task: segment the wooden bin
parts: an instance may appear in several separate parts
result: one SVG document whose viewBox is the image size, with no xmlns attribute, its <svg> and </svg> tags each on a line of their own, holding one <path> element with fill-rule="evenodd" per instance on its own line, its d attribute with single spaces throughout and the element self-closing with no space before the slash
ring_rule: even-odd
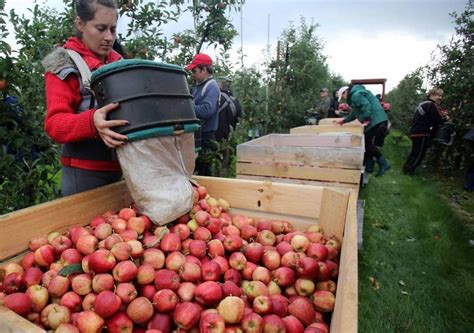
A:
<svg viewBox="0 0 474 333">
<path fill-rule="evenodd" d="M 320 223 L 328 235 L 334 234 L 342 240 L 336 303 L 331 322 L 331 332 L 357 332 L 358 276 L 357 238 L 356 231 L 356 197 L 354 191 L 323 187 L 207 177 L 197 177 L 194 179 L 207 188 L 209 193 L 216 198 L 224 198 L 229 201 L 233 212 L 243 213 L 253 217 L 264 217 L 291 221 L 296 229 L 303 230 L 316 221 Z M 28 246 L 28 240 L 35 236 L 46 235 L 54 231 L 64 232 L 72 225 L 87 225 L 93 217 L 108 210 L 118 210 L 130 204 L 131 200 L 124 181 L 100 188 L 0 216 L 0 259 L 4 263 L 8 261 L 20 261 Z M 0 305 L 0 333 L 45 333 L 45 331 L 6 308 Z"/>
<path fill-rule="evenodd" d="M 350 133 L 320 133 L 318 134 L 272 134 L 241 144 L 237 146 L 237 156 L 236 173 L 238 179 L 265 180 L 292 183 L 352 188 L 358 191 L 363 167 L 364 147 L 364 136 Z"/>
</svg>

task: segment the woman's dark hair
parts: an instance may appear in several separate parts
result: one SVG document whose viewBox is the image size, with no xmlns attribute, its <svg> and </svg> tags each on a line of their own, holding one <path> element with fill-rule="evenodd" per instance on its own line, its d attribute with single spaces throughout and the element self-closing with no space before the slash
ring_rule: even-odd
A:
<svg viewBox="0 0 474 333">
<path fill-rule="evenodd" d="M 113 9 L 117 9 L 116 0 L 76 0 L 76 14 L 83 22 L 87 22 L 93 19 L 96 11 L 96 6 L 99 5 Z"/>
</svg>

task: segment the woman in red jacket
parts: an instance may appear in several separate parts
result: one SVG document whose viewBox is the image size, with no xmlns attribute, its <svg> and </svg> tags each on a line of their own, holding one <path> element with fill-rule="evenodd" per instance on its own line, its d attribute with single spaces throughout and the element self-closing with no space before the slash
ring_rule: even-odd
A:
<svg viewBox="0 0 474 333">
<path fill-rule="evenodd" d="M 116 61 L 122 57 L 112 49 L 115 40 L 118 15 L 115 0 L 77 0 L 76 5 L 76 23 L 77 35 L 68 39 L 64 46 L 57 48 L 44 59 L 43 64 L 46 70 L 45 78 L 47 111 L 45 121 L 45 131 L 56 142 L 62 144 L 61 151 L 62 177 L 61 183 L 63 196 L 69 195 L 91 189 L 120 180 L 121 176 L 120 167 L 113 148 L 123 145 L 127 137 L 112 130 L 113 127 L 128 124 L 125 120 L 106 121 L 106 114 L 116 108 L 118 104 L 110 104 L 98 109 L 90 89 L 86 75 L 104 65 Z M 80 70 L 82 64 L 84 68 Z"/>
</svg>

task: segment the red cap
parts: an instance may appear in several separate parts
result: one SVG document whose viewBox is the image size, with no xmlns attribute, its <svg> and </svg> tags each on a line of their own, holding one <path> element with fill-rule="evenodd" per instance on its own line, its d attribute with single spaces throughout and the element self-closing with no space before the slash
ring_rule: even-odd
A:
<svg viewBox="0 0 474 333">
<path fill-rule="evenodd" d="M 212 65 L 212 60 L 207 54 L 201 53 L 196 55 L 195 55 L 191 63 L 187 66 L 185 68 L 186 71 L 190 71 L 191 70 L 198 66 L 205 66 Z"/>
</svg>

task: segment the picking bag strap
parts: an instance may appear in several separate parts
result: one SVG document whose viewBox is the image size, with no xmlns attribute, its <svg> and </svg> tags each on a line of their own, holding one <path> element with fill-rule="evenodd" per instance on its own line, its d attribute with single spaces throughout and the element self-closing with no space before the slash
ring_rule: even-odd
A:
<svg viewBox="0 0 474 333">
<path fill-rule="evenodd" d="M 76 65 L 80 73 L 82 82 L 84 86 L 87 90 L 90 90 L 90 85 L 92 73 L 87 65 L 84 60 L 79 53 L 75 51 L 70 49 L 66 49 L 67 52 Z"/>
</svg>

